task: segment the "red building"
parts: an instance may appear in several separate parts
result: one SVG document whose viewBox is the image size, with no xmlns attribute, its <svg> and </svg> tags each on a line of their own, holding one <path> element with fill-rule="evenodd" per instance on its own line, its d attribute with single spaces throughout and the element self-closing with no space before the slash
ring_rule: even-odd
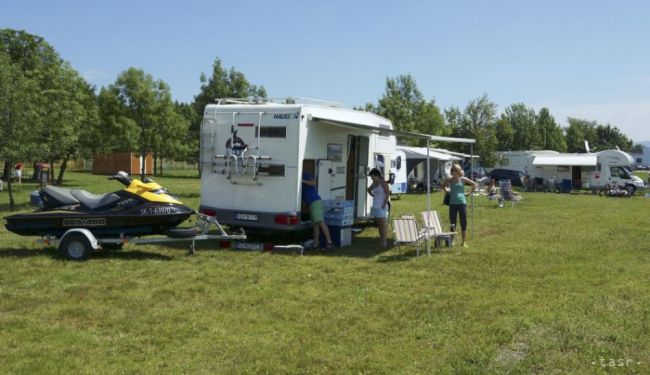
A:
<svg viewBox="0 0 650 375">
<path fill-rule="evenodd" d="M 93 174 L 100 174 L 111 175 L 119 171 L 124 171 L 132 175 L 139 175 L 141 172 L 141 161 L 142 159 L 139 153 L 129 152 L 115 152 L 115 153 L 103 155 L 94 155 L 92 171 Z M 151 154 L 149 152 L 144 159 L 145 169 L 145 174 L 150 175 L 153 173 L 153 159 Z"/>
</svg>

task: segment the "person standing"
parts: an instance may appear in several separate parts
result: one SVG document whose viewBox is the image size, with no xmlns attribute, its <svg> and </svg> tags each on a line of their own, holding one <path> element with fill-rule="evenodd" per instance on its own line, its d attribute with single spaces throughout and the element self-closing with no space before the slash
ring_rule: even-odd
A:
<svg viewBox="0 0 650 375">
<path fill-rule="evenodd" d="M 323 206 L 321 197 L 318 194 L 316 189 L 317 183 L 316 179 L 308 172 L 304 172 L 302 176 L 302 199 L 309 208 L 313 231 L 313 238 L 314 240 L 313 247 L 318 249 L 320 240 L 320 232 L 322 231 L 326 241 L 324 249 L 327 250 L 332 250 L 333 246 L 329 230 L 327 226 L 324 222 Z"/>
<path fill-rule="evenodd" d="M 444 191 L 450 194 L 449 205 L 449 214 L 450 224 L 455 228 L 456 226 L 457 218 L 460 217 L 462 245 L 460 246 L 467 247 L 466 239 L 467 219 L 467 203 L 466 196 L 472 193 L 478 188 L 478 184 L 464 176 L 464 172 L 459 164 L 453 164 L 451 170 L 451 177 L 444 180 L 443 187 Z M 470 193 L 465 193 L 465 185 L 470 185 L 471 189 Z"/>
<path fill-rule="evenodd" d="M 19 162 L 20 163 L 15 164 L 15 171 L 16 179 L 18 184 L 21 184 L 22 174 L 23 164 Z"/>
<path fill-rule="evenodd" d="M 371 185 L 367 190 L 368 194 L 372 196 L 372 200 L 371 215 L 377 224 L 380 238 L 380 246 L 385 249 L 387 246 L 387 220 L 389 204 L 389 188 L 387 182 L 382 178 L 382 174 L 377 168 L 373 168 L 369 173 L 369 175 L 373 181 Z"/>
</svg>

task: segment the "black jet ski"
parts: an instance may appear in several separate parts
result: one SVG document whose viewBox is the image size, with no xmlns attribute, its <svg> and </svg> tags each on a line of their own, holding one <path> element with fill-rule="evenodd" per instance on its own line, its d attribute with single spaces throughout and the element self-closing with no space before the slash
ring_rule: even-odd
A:
<svg viewBox="0 0 650 375">
<path fill-rule="evenodd" d="M 108 179 L 119 181 L 127 187 L 122 190 L 100 195 L 93 194 L 84 190 L 69 189 L 46 185 L 39 193 L 43 204 L 42 208 L 34 212 L 10 215 L 5 217 L 7 230 L 20 235 L 31 236 L 47 236 L 60 237 L 71 228 L 86 228 L 97 238 L 162 234 L 177 226 L 194 213 L 192 209 L 184 205 L 160 185 L 149 179 L 142 181 L 130 178 L 126 172 L 120 171 Z"/>
</svg>

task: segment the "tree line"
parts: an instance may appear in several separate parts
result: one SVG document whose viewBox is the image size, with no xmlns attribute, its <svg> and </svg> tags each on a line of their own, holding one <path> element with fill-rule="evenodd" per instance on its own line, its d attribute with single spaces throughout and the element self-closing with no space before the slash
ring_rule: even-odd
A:
<svg viewBox="0 0 650 375">
<path fill-rule="evenodd" d="M 568 126 L 564 128 L 560 126 L 547 108 L 542 108 L 538 111 L 521 103 L 515 103 L 509 106 L 498 116 L 497 105 L 485 94 L 469 102 L 464 109 L 454 106 L 441 110 L 436 104 L 434 99 L 426 100 L 417 86 L 414 78 L 410 75 L 401 75 L 394 78 L 387 78 L 385 91 L 377 104 L 367 103 L 362 109 L 374 112 L 391 120 L 398 130 L 446 136 L 477 139 L 472 149 L 484 165 L 495 165 L 495 151 L 520 150 L 551 150 L 574 153 L 585 152 L 585 140 L 590 146 L 590 151 L 617 148 L 626 151 L 633 151 L 633 142 L 615 126 L 577 118 L 567 118 Z M 450 143 L 438 146 L 469 154 L 471 145 L 467 144 Z M 423 140 L 403 140 L 414 145 L 423 145 Z"/>
<path fill-rule="evenodd" d="M 3 177 L 6 181 L 15 162 L 40 161 L 60 165 L 55 183 L 61 184 L 69 160 L 89 158 L 94 154 L 121 151 L 152 153 L 154 160 L 154 175 L 162 174 L 162 158 L 195 162 L 198 158 L 201 119 L 204 108 L 216 98 L 268 98 L 265 88 L 249 82 L 241 71 L 223 68 L 220 58 L 215 59 L 210 76 L 200 75 L 201 88 L 190 104 L 173 101 L 169 85 L 140 69 L 131 67 L 120 73 L 113 84 L 98 89 L 90 84 L 40 36 L 12 29 L 0 29 L 0 158 L 4 162 Z M 536 111 L 520 103 L 513 104 L 497 116 L 497 105 L 485 95 L 470 101 L 464 109 L 453 106 L 442 111 L 434 101 L 425 99 L 410 74 L 387 79 L 385 91 L 376 104 L 370 103 L 359 109 L 374 112 L 391 120 L 397 130 L 476 139 L 474 150 L 488 166 L 494 161 L 494 152 L 498 150 L 523 150 L 546 149 L 571 152 L 584 152 L 584 139 L 597 150 L 618 147 L 624 150 L 632 149 L 632 142 L 614 126 L 570 117 L 568 128 L 561 128 L 546 107 Z M 450 144 L 439 146 L 466 153 L 470 152 L 466 144 Z M 13 199 L 9 182 L 10 204 L 13 208 Z"/>
</svg>

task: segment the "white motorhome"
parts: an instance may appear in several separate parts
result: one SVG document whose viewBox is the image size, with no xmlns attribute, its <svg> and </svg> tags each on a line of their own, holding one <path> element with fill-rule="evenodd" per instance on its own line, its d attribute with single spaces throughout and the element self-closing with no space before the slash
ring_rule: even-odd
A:
<svg viewBox="0 0 650 375">
<path fill-rule="evenodd" d="M 369 218 L 371 199 L 366 190 L 370 183 L 367 174 L 372 167 L 380 167 L 386 176 L 391 163 L 377 163 L 383 160 L 390 161 L 396 145 L 395 136 L 390 133 L 392 125 L 389 120 L 371 113 L 322 104 L 286 104 L 269 102 L 257 103 L 234 101 L 223 101 L 218 104 L 208 104 L 205 109 L 201 129 L 200 145 L 201 161 L 201 187 L 200 212 L 216 217 L 220 223 L 235 226 L 265 229 L 294 230 L 309 226 L 309 213 L 301 198 L 301 181 L 303 172 L 309 172 L 318 179 L 318 194 L 324 199 L 348 200 L 354 202 L 355 220 Z"/>
<path fill-rule="evenodd" d="M 633 191 L 644 187 L 643 180 L 631 174 L 630 169 L 634 160 L 629 153 L 618 150 L 606 150 L 595 153 L 559 153 L 555 151 L 528 151 L 498 152 L 497 157 L 501 168 L 517 170 L 529 175 L 531 179 L 541 179 L 545 185 L 549 185 L 549 181 L 558 183 L 563 180 L 571 180 L 571 187 L 576 187 L 590 189 L 598 189 L 606 185 L 613 186 L 621 186 Z"/>
</svg>

